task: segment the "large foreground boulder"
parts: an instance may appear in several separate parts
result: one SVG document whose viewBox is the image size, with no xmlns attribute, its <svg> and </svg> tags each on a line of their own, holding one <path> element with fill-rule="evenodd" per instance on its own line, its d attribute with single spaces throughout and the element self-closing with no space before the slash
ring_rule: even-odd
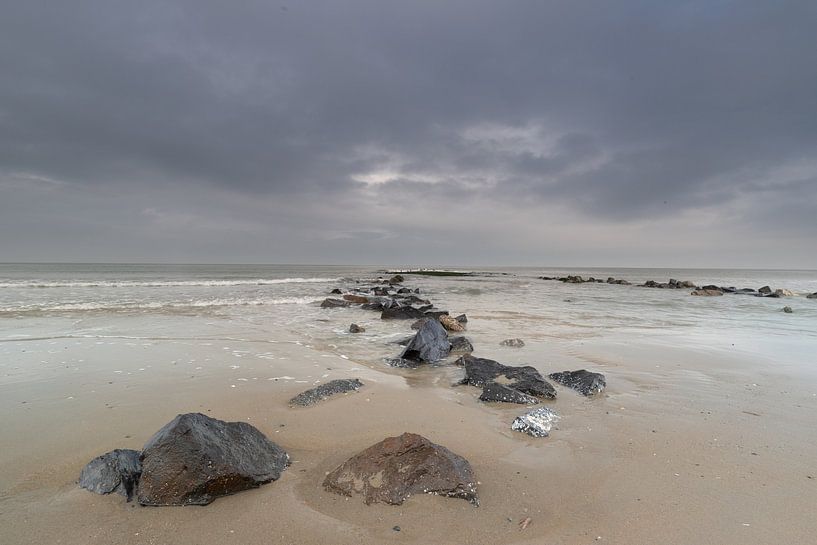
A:
<svg viewBox="0 0 817 545">
<path fill-rule="evenodd" d="M 299 394 L 290 400 L 290 405 L 305 406 L 311 406 L 334 395 L 359 390 L 364 384 L 358 379 L 336 379 L 311 389 L 305 391 Z"/>
<path fill-rule="evenodd" d="M 129 501 L 133 498 L 142 470 L 139 451 L 124 449 L 116 449 L 92 460 L 81 471 L 79 482 L 80 487 L 99 494 L 108 494 L 114 492 L 121 494 Z"/>
<path fill-rule="evenodd" d="M 419 435 L 411 433 L 405 433 L 397 437 L 390 437 L 355 455 L 325 477 L 323 485 L 329 491 L 349 497 L 354 493 L 362 494 L 365 504 L 381 502 L 399 506 L 414 493 L 427 493 L 465 499 L 478 506 L 476 480 L 470 462 L 442 446 L 438 445 Z"/>
<path fill-rule="evenodd" d="M 438 361 L 448 356 L 451 348 L 447 333 L 441 324 L 436 320 L 428 320 L 423 323 L 418 331 L 399 356 L 402 359 L 422 363 L 429 363 Z"/>
<path fill-rule="evenodd" d="M 138 500 L 140 504 L 154 506 L 177 505 L 207 505 L 217 497 L 247 490 L 278 479 L 289 462 L 289 456 L 284 450 L 268 439 L 256 428 L 245 422 L 224 422 L 199 413 L 180 414 L 161 429 L 145 444 L 142 454 L 142 474 L 138 487 Z"/>
<path fill-rule="evenodd" d="M 583 369 L 575 371 L 566 371 L 549 374 L 548 377 L 558 383 L 573 389 L 586 396 L 594 395 L 601 392 L 606 386 L 606 381 L 603 374 L 590 372 Z"/>
<path fill-rule="evenodd" d="M 556 392 L 552 385 L 543 378 L 539 371 L 530 366 L 515 367 L 503 365 L 493 360 L 464 355 L 456 362 L 465 367 L 465 377 L 461 380 L 461 384 L 469 384 L 474 386 L 483 387 L 490 382 L 497 382 L 498 377 L 503 377 L 509 381 L 505 385 L 521 392 L 531 395 L 546 398 L 556 398 Z"/>
</svg>

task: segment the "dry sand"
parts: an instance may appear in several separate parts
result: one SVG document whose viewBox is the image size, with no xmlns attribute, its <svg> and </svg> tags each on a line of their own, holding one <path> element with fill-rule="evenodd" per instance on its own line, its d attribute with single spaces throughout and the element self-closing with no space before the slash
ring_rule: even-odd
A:
<svg viewBox="0 0 817 545">
<path fill-rule="evenodd" d="M 813 380 L 802 382 L 760 369 L 746 368 L 727 356 L 688 349 L 661 349 L 661 365 L 655 365 L 656 346 L 579 346 L 554 355 L 565 368 L 591 367 L 607 374 L 608 390 L 591 400 L 560 387 L 558 399 L 547 404 L 564 416 L 549 438 L 535 439 L 508 429 L 511 421 L 524 407 L 481 404 L 477 388 L 451 385 L 462 373 L 455 367 L 380 372 L 334 356 L 317 358 L 310 367 L 333 378 L 360 377 L 366 384 L 360 392 L 338 397 L 309 408 L 289 408 L 287 399 L 311 385 L 262 375 L 231 383 L 221 374 L 166 373 L 160 381 L 147 377 L 113 382 L 90 368 L 85 375 L 60 379 L 74 382 L 85 395 L 69 400 L 53 398 L 49 379 L 5 385 L 0 403 L 3 416 L 0 461 L 0 544 L 31 544 L 355 544 L 412 543 L 459 544 L 520 543 L 543 544 L 728 544 L 815 543 L 817 524 L 810 514 L 817 501 L 817 450 L 814 427 L 817 399 Z M 85 462 L 113 448 L 138 448 L 176 413 L 198 411 L 225 420 L 246 420 L 289 451 L 293 462 L 279 481 L 199 507 L 145 508 L 126 503 L 121 496 L 99 496 L 77 488 L 76 480 Z M 419 433 L 469 459 L 478 477 L 481 505 L 477 508 L 462 500 L 427 496 L 412 497 L 401 506 L 364 505 L 359 497 L 345 498 L 325 492 L 320 484 L 326 473 L 350 456 L 382 439 L 406 431 Z M 307 349 L 293 345 L 276 373 L 298 378 Z M 151 357 L 172 358 L 177 351 L 206 353 L 211 347 L 152 346 Z"/>
</svg>

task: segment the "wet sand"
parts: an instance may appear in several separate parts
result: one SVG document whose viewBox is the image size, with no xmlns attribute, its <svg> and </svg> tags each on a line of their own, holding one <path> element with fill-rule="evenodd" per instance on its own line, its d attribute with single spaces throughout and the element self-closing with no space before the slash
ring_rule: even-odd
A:
<svg viewBox="0 0 817 545">
<path fill-rule="evenodd" d="M 183 367 L 176 363 L 154 376 L 137 362 L 121 362 L 119 375 L 110 366 L 111 358 L 122 356 L 121 348 L 76 346 L 90 355 L 90 364 L 75 372 L 17 380 L 7 371 L 0 398 L 3 420 L 0 465 L 0 544 L 236 543 L 245 544 L 517 543 L 726 544 L 810 543 L 817 529 L 809 513 L 817 498 L 817 445 L 813 440 L 817 388 L 813 376 L 801 381 L 760 362 L 748 367 L 740 351 L 732 355 L 720 350 L 579 341 L 557 345 L 537 366 L 544 372 L 585 367 L 606 373 L 609 388 L 602 395 L 588 399 L 560 386 L 557 400 L 546 404 L 564 416 L 549 438 L 534 439 L 508 429 L 523 407 L 480 403 L 477 388 L 450 385 L 463 373 L 455 365 L 408 370 L 374 369 L 290 343 L 277 345 L 274 367 L 259 359 L 250 376 L 236 370 L 191 371 L 223 346 L 197 342 L 156 342 L 140 347 L 140 361 L 196 361 Z M 91 458 L 116 447 L 139 449 L 152 433 L 178 413 L 197 411 L 225 420 L 247 420 L 289 451 L 293 462 L 279 481 L 199 507 L 145 508 L 126 503 L 120 496 L 98 496 L 75 486 L 80 470 Z M 481 506 L 476 508 L 461 500 L 427 496 L 412 497 L 401 506 L 364 505 L 359 497 L 345 498 L 325 492 L 320 485 L 324 475 L 350 456 L 381 439 L 406 431 L 419 433 L 469 459 L 478 477 Z M 309 408 L 290 408 L 286 401 L 316 381 L 359 376 L 366 385 L 360 392 L 338 397 Z M 25 349 L 31 359 L 50 346 L 45 340 L 3 344 L 6 354 Z M 245 350 L 245 363 L 266 350 L 257 343 L 229 342 L 231 350 Z M 509 361 L 513 352 L 497 348 L 479 351 L 478 355 Z M 54 380 L 60 381 L 59 391 L 77 391 L 71 399 L 56 399 Z M 530 524 L 523 530 L 518 522 L 530 517 Z M 65 340 L 67 352 L 78 343 Z"/>
</svg>

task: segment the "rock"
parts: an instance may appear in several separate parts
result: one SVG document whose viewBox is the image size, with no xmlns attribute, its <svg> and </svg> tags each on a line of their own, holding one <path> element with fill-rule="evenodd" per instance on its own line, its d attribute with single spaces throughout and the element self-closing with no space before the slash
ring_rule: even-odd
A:
<svg viewBox="0 0 817 545">
<path fill-rule="evenodd" d="M 211 503 L 216 497 L 235 493 L 277 480 L 289 462 L 289 456 L 284 450 L 268 439 L 256 428 L 245 422 L 224 422 L 199 413 L 180 414 L 161 429 L 145 444 L 142 454 L 142 474 L 138 487 L 138 500 L 140 504 L 153 506 L 176 505 L 205 505 Z"/>
<path fill-rule="evenodd" d="M 396 274 L 389 279 L 388 283 L 391 284 L 398 284 L 404 282 L 404 278 L 401 274 Z"/>
<path fill-rule="evenodd" d="M 331 290 L 330 294 L 342 294 L 342 290 L 338 289 L 340 288 L 336 288 L 332 290 Z"/>
<path fill-rule="evenodd" d="M 327 298 L 320 304 L 321 308 L 332 308 L 347 307 L 351 304 L 348 302 L 343 300 L 331 298 Z"/>
<path fill-rule="evenodd" d="M 719 289 L 696 289 L 690 293 L 690 295 L 697 296 L 722 296 L 724 292 Z"/>
<path fill-rule="evenodd" d="M 451 346 L 446 332 L 440 323 L 435 320 L 427 320 L 420 328 L 418 332 L 408 344 L 399 357 L 404 360 L 428 363 L 440 360 L 448 356 Z"/>
<path fill-rule="evenodd" d="M 381 315 L 381 319 L 416 319 L 424 317 L 423 311 L 411 306 L 393 306 L 382 311 Z"/>
<path fill-rule="evenodd" d="M 379 301 L 367 303 L 361 305 L 360 309 L 368 310 L 381 311 L 389 307 L 384 307 L 385 302 Z"/>
<path fill-rule="evenodd" d="M 560 418 L 557 413 L 548 408 L 541 407 L 530 411 L 520 416 L 516 417 L 511 425 L 511 429 L 526 433 L 534 437 L 547 437 L 552 427 L 552 423 Z"/>
<path fill-rule="evenodd" d="M 412 293 L 412 290 L 409 288 L 405 288 L 405 287 L 397 290 L 397 293 L 400 294 L 408 294 Z"/>
<path fill-rule="evenodd" d="M 604 375 L 599 373 L 590 372 L 583 369 L 575 371 L 566 371 L 549 374 L 548 377 L 556 382 L 573 389 L 586 396 L 594 395 L 603 391 L 606 386 L 606 381 Z"/>
<path fill-rule="evenodd" d="M 466 315 L 465 314 L 461 314 L 457 316 L 456 315 L 455 320 L 461 324 L 466 324 L 468 321 L 468 319 Z"/>
<path fill-rule="evenodd" d="M 79 486 L 97 494 L 107 494 L 115 492 L 126 497 L 128 503 L 133 498 L 142 470 L 139 451 L 124 449 L 116 449 L 92 460 L 82 469 L 79 480 Z"/>
<path fill-rule="evenodd" d="M 430 301 L 417 296 L 413 294 L 408 296 L 404 296 L 400 298 L 401 302 L 406 305 L 416 304 L 423 305 L 431 305 Z"/>
<path fill-rule="evenodd" d="M 428 317 L 424 317 L 412 323 L 410 327 L 415 330 L 419 330 L 422 325 L 426 322 L 433 319 L 433 318 Z"/>
<path fill-rule="evenodd" d="M 364 384 L 358 379 L 336 379 L 311 389 L 305 391 L 299 394 L 290 400 L 290 405 L 307 406 L 313 405 L 334 395 L 359 390 Z"/>
<path fill-rule="evenodd" d="M 782 310 L 785 313 L 793 313 L 793 312 L 792 308 L 788 306 L 784 306 Z"/>
<path fill-rule="evenodd" d="M 768 294 L 772 293 L 772 292 L 771 288 L 767 285 L 760 288 L 758 291 L 761 294 Z"/>
<path fill-rule="evenodd" d="M 795 296 L 793 292 L 787 289 L 776 289 L 774 293 L 779 296 L 784 297 L 788 297 Z"/>
<path fill-rule="evenodd" d="M 456 353 L 469 353 L 473 352 L 474 348 L 472 344 L 466 337 L 459 336 L 457 337 L 449 337 L 451 347 L 450 351 Z"/>
<path fill-rule="evenodd" d="M 365 332 L 365 328 L 355 323 L 352 323 L 349 328 L 349 332 L 352 333 L 361 333 Z"/>
<path fill-rule="evenodd" d="M 676 284 L 680 288 L 695 288 L 695 284 L 693 282 L 686 280 L 688 281 L 682 281 Z"/>
<path fill-rule="evenodd" d="M 489 402 L 502 402 L 522 404 L 535 404 L 540 403 L 538 399 L 532 396 L 528 395 L 506 385 L 493 382 L 485 384 L 479 400 Z"/>
<path fill-rule="evenodd" d="M 388 288 L 380 287 L 377 287 L 373 288 L 372 293 L 377 296 L 388 296 L 389 292 Z"/>
<path fill-rule="evenodd" d="M 540 397 L 549 398 L 556 398 L 556 392 L 552 385 L 543 379 L 539 371 L 530 366 L 516 367 L 503 365 L 493 360 L 482 358 L 477 358 L 466 354 L 457 360 L 458 364 L 465 366 L 465 376 L 459 384 L 469 384 L 474 386 L 483 387 L 487 384 L 496 380 L 500 375 L 511 381 L 506 385 L 521 392 Z"/>
<path fill-rule="evenodd" d="M 343 295 L 343 299 L 351 303 L 360 304 L 364 304 L 369 302 L 369 298 L 361 295 L 348 294 Z"/>
<path fill-rule="evenodd" d="M 454 318 L 448 315 L 441 315 L 438 319 L 439 321 L 446 330 L 452 332 L 460 332 L 464 331 L 464 327 Z"/>
<path fill-rule="evenodd" d="M 444 447 L 436 444 L 417 434 L 405 433 L 400 436 L 387 438 L 352 457 L 326 476 L 323 485 L 326 490 L 349 497 L 354 493 L 362 494 L 364 503 L 369 504 L 381 502 L 393 505 L 400 505 L 413 494 L 426 493 L 465 499 L 478 506 L 476 481 L 472 468 L 467 460 Z"/>
<path fill-rule="evenodd" d="M 817 292 L 807 295 L 807 298 L 810 299 L 817 299 Z"/>
<path fill-rule="evenodd" d="M 439 320 L 442 316 L 448 316 L 450 312 L 443 310 L 428 310 L 424 311 L 425 316 Z"/>
<path fill-rule="evenodd" d="M 509 347 L 520 348 L 525 346 L 524 340 L 517 338 L 512 339 L 507 339 L 500 342 L 501 346 Z"/>
</svg>

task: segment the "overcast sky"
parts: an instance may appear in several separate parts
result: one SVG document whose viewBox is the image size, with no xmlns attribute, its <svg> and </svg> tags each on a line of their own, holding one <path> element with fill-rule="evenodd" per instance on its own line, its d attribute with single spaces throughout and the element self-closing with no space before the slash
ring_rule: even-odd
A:
<svg viewBox="0 0 817 545">
<path fill-rule="evenodd" d="M 468 1 L 121 1 L 0 0 L 0 261 L 139 261 L 318 263 L 389 265 L 502 265 L 817 268 L 817 1 L 516 0 Z"/>
</svg>

